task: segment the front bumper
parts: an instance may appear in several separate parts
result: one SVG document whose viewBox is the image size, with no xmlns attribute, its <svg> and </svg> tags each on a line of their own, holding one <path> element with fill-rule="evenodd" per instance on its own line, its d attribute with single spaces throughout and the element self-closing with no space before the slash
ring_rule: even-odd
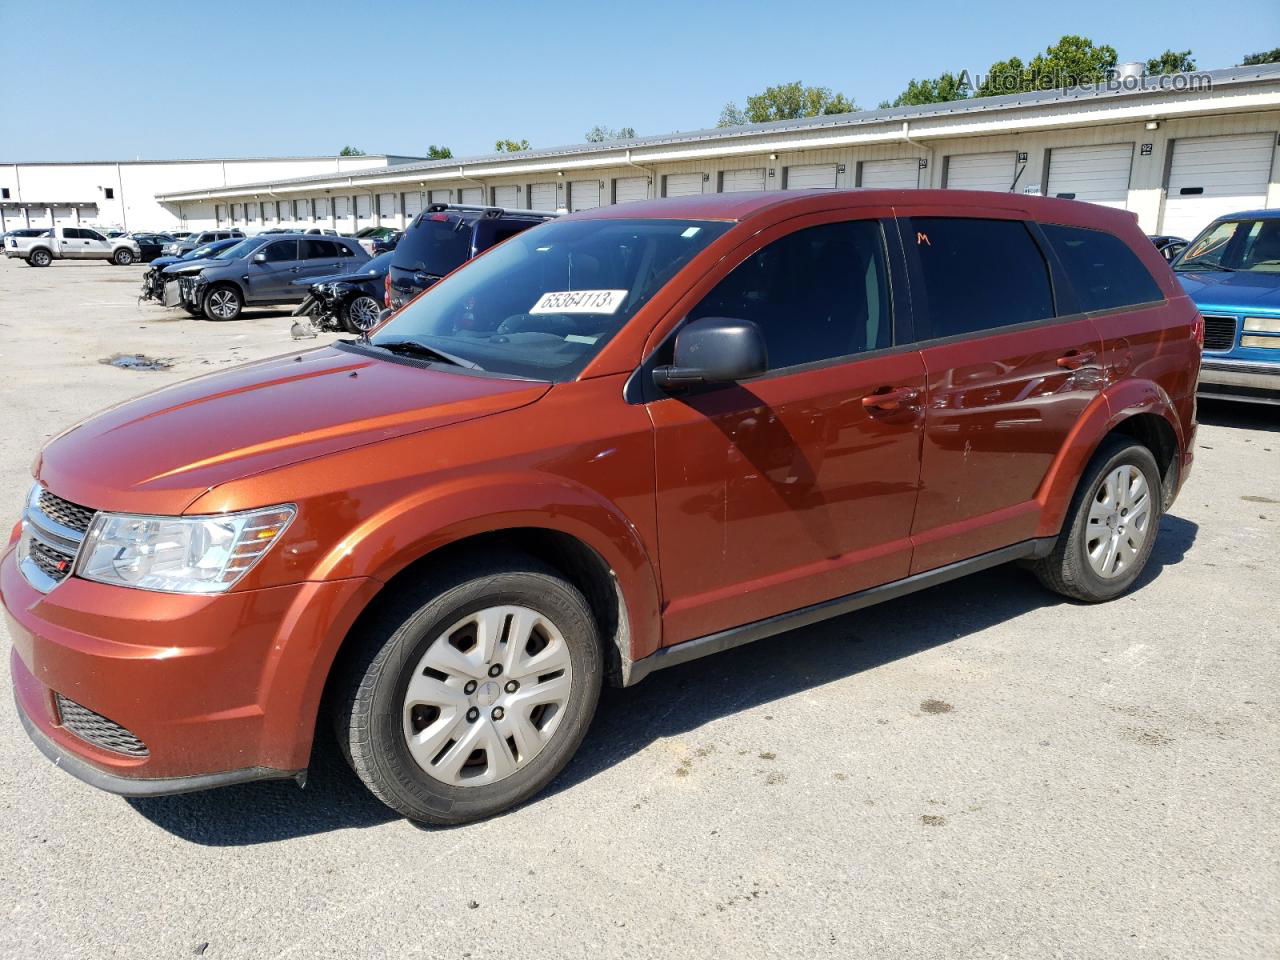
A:
<svg viewBox="0 0 1280 960">
<path fill-rule="evenodd" d="M 1198 392 L 1200 396 L 1225 398 L 1267 403 L 1280 403 L 1280 361 L 1274 364 L 1251 361 L 1205 356 L 1201 363 Z"/>
<path fill-rule="evenodd" d="M 0 561 L 0 594 L 13 644 L 11 663 L 15 698 L 24 726 L 45 755 L 80 779 L 114 792 L 135 795 L 183 792 L 253 779 L 296 777 L 307 767 L 318 701 L 329 659 L 350 623 L 349 607 L 362 605 L 370 581 L 356 580 L 305 583 L 205 597 L 170 595 L 110 586 L 69 577 L 45 594 L 32 587 L 20 573 L 11 547 Z M 117 752 L 74 732 L 60 714 L 59 695 L 93 712 L 136 737 L 147 748 L 142 755 Z"/>
</svg>

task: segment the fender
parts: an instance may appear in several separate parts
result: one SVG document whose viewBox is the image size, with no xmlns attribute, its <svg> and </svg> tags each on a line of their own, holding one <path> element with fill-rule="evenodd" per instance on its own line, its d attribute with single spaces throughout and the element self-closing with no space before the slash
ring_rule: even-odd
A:
<svg viewBox="0 0 1280 960">
<path fill-rule="evenodd" d="M 480 477 L 463 477 L 425 487 L 408 497 L 386 504 L 361 523 L 317 562 L 310 579 L 327 580 L 369 577 L 384 584 L 420 558 L 469 537 L 518 528 L 547 530 L 573 536 L 596 552 L 616 577 L 630 631 L 630 650 L 621 650 L 624 660 L 644 657 L 660 647 L 660 602 L 656 569 L 636 525 L 615 505 L 585 486 L 565 478 L 539 473 L 506 473 Z"/>
<path fill-rule="evenodd" d="M 1136 415 L 1150 413 L 1160 416 L 1174 431 L 1179 452 L 1185 449 L 1185 436 L 1173 403 L 1166 392 L 1153 380 L 1122 380 L 1103 389 L 1081 415 L 1042 481 L 1035 497 L 1042 507 L 1035 537 L 1053 537 L 1060 532 L 1071 499 L 1084 468 L 1106 436 L 1122 422 Z"/>
</svg>

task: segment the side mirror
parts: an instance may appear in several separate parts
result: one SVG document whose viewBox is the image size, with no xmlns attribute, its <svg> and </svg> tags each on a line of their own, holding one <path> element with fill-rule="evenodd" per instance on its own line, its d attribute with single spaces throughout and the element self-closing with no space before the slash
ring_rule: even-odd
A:
<svg viewBox="0 0 1280 960">
<path fill-rule="evenodd" d="M 694 385 L 734 382 L 763 374 L 768 368 L 767 350 L 760 328 L 753 321 L 719 317 L 704 317 L 689 323 L 677 333 L 674 346 L 674 364 L 655 368 L 653 374 L 655 385 L 664 390 Z"/>
<path fill-rule="evenodd" d="M 260 264 L 267 262 L 265 253 L 260 253 L 253 254 L 252 262 Z"/>
</svg>

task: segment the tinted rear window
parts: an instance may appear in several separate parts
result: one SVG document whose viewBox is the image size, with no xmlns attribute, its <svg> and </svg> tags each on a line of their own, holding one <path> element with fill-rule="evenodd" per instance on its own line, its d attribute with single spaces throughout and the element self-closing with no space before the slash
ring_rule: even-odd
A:
<svg viewBox="0 0 1280 960">
<path fill-rule="evenodd" d="M 1054 317 L 1055 312 L 1048 267 L 1034 239 L 1021 221 L 965 218 L 914 218 L 908 221 L 911 233 L 903 238 L 918 255 L 927 301 L 928 331 L 920 331 L 922 338 L 938 338 L 970 333 Z"/>
<path fill-rule="evenodd" d="M 426 214 L 407 230 L 394 251 L 393 265 L 398 268 L 440 276 L 447 274 L 467 260 L 470 254 L 472 226 L 456 216 L 449 216 L 447 220 L 432 220 L 430 214 Z"/>
<path fill-rule="evenodd" d="M 1043 224 L 1042 228 L 1062 264 L 1084 311 L 1096 311 L 1162 300 L 1163 294 L 1147 269 L 1126 243 L 1114 235 L 1098 230 L 1049 224 Z"/>
</svg>

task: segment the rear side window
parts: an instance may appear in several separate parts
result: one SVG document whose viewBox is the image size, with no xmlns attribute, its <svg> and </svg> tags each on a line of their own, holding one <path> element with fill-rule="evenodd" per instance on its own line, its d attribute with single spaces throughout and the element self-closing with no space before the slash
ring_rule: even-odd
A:
<svg viewBox="0 0 1280 960">
<path fill-rule="evenodd" d="M 928 331 L 921 333 L 922 340 L 974 333 L 1054 317 L 1055 311 L 1048 266 L 1032 236 L 1022 221 L 967 218 L 936 218 L 918 217 L 904 222 L 904 241 L 917 255 L 927 303 Z"/>
<path fill-rule="evenodd" d="M 1084 310 L 1097 311 L 1163 300 L 1163 294 L 1147 269 L 1126 243 L 1114 235 L 1098 230 L 1043 223 L 1042 228 L 1062 264 Z"/>
<path fill-rule="evenodd" d="M 760 327 L 765 339 L 770 370 L 844 357 L 891 345 L 890 307 L 883 238 L 879 221 L 868 220 L 827 224 L 796 231 L 762 248 L 734 269 L 689 313 L 689 320 L 712 316 L 751 320 Z"/>
<path fill-rule="evenodd" d="M 314 238 L 306 238 L 301 241 L 301 259 L 313 259 L 332 258 L 338 256 L 336 249 L 338 245 L 331 241 Z"/>
<path fill-rule="evenodd" d="M 444 276 L 470 258 L 472 234 L 471 225 L 452 215 L 443 220 L 435 220 L 432 214 L 424 214 L 408 229 L 396 248 L 393 263 L 395 267 L 436 276 Z"/>
</svg>

